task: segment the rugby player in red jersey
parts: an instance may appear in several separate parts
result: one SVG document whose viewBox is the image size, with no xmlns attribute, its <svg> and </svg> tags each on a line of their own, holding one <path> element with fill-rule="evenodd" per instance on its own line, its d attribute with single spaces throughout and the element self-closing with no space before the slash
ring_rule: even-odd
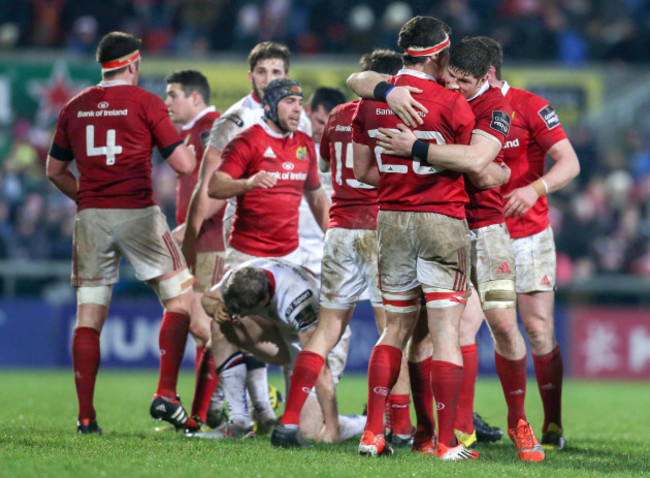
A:
<svg viewBox="0 0 650 478">
<path fill-rule="evenodd" d="M 386 315 L 386 327 L 371 355 L 369 364 L 368 421 L 359 448 L 361 455 L 379 455 L 392 453 L 383 436 L 383 412 L 387 395 L 397 379 L 403 350 L 418 318 L 421 292 L 425 297 L 429 332 L 433 346 L 430 382 L 437 403 L 439 430 L 436 446 L 432 429 L 418 429 L 414 439 L 414 450 L 448 460 L 479 458 L 477 454 L 457 442 L 453 431 L 462 376 L 462 359 L 458 339 L 459 322 L 468 295 L 467 274 L 469 267 L 469 232 L 465 218 L 465 206 L 468 200 L 462 174 L 423 165 L 418 162 L 385 154 L 376 142 L 379 127 L 394 128 L 400 120 L 383 102 L 361 100 L 353 121 L 354 171 L 358 180 L 379 187 L 378 235 L 380 283 Z M 435 18 L 419 16 L 408 21 L 400 31 L 398 43 L 404 50 L 404 69 L 388 80 L 391 85 L 408 85 L 424 90 L 423 102 L 429 109 L 416 133 L 420 138 L 441 143 L 468 144 L 476 119 L 463 96 L 443 88 L 436 80 L 442 76 L 449 56 L 449 27 Z"/>
<path fill-rule="evenodd" d="M 544 453 L 526 419 L 524 408 L 526 384 L 526 350 L 524 340 L 517 326 L 514 255 L 505 223 L 504 207 L 499 188 L 485 189 L 475 186 L 491 182 L 489 171 L 493 161 L 503 164 L 503 150 L 511 123 L 512 109 L 499 90 L 489 86 L 488 78 L 491 56 L 488 46 L 479 38 L 465 38 L 452 50 L 445 78 L 446 87 L 464 95 L 470 104 L 477 120 L 470 145 L 415 145 L 417 139 L 409 129 L 400 126 L 401 132 L 381 131 L 386 134 L 378 141 L 389 153 L 407 157 L 414 148 L 427 148 L 427 163 L 453 169 L 473 167 L 477 171 L 467 175 L 472 180 L 465 185 L 471 201 L 466 208 L 471 236 L 472 256 L 472 281 L 477 292 L 472 294 L 461 320 L 461 350 L 463 354 L 464 376 L 456 423 L 456 436 L 468 447 L 476 441 L 473 419 L 474 388 L 478 369 L 476 335 L 485 315 L 494 337 L 496 368 L 501 381 L 508 406 L 508 429 L 512 430 L 520 458 L 527 461 L 540 461 L 544 459 Z"/>
<path fill-rule="evenodd" d="M 200 301 L 203 292 L 218 282 L 223 271 L 225 251 L 222 232 L 223 201 L 216 201 L 215 208 L 216 212 L 200 223 L 191 225 L 189 234 L 195 234 L 191 252 L 195 255 L 190 261 L 186 256 L 187 261 L 192 264 L 191 270 L 195 278 L 194 287 L 194 302 L 191 313 L 190 330 L 196 343 L 196 354 L 195 365 L 196 381 L 194 397 L 190 416 L 201 423 L 205 422 L 210 399 L 216 388 L 218 380 L 211 348 L 206 346 L 210 339 L 211 319 L 204 311 Z M 176 196 L 176 221 L 178 226 L 173 232 L 174 236 L 182 245 L 185 232 L 188 209 L 200 172 L 204 169 L 201 165 L 204 151 L 210 131 L 214 122 L 220 115 L 213 106 L 209 106 L 210 96 L 210 88 L 206 77 L 197 70 L 179 70 L 167 75 L 166 102 L 171 119 L 181 125 L 180 133 L 186 145 L 192 147 L 199 163 L 191 175 L 178 177 Z M 183 247 L 184 254 L 189 254 L 188 249 Z"/>
<path fill-rule="evenodd" d="M 233 266 L 257 257 L 280 258 L 295 262 L 298 255 L 298 206 L 304 194 L 322 230 L 326 229 L 329 202 L 320 184 L 317 169 L 317 160 L 312 139 L 302 132 L 297 131 L 302 111 L 302 90 L 297 82 L 284 78 L 274 80 L 266 86 L 263 101 L 265 118 L 235 137 L 224 149 L 221 156 L 223 161 L 210 179 L 208 192 L 211 197 L 219 199 L 238 197 L 233 225 L 230 235 L 226 261 Z M 231 426 L 236 432 L 247 430 L 250 425 L 244 404 L 240 404 L 235 411 L 236 397 L 231 400 L 226 396 L 229 402 Z M 225 351 L 223 346 L 217 353 L 226 356 L 238 353 L 233 344 L 226 344 L 231 348 Z"/>
<path fill-rule="evenodd" d="M 488 46 L 493 54 L 488 80 L 492 86 L 499 88 L 511 105 L 515 113 L 504 151 L 505 162 L 512 170 L 510 181 L 502 187 L 505 204 L 506 223 L 511 237 L 515 256 L 518 307 L 532 351 L 536 376 L 544 410 L 544 422 L 542 428 L 542 446 L 546 449 L 562 449 L 566 442 L 562 428 L 561 405 L 563 363 L 560 349 L 555 337 L 554 320 L 554 294 L 556 274 L 556 257 L 554 240 L 549 218 L 547 194 L 565 187 L 580 171 L 579 161 L 553 107 L 543 98 L 525 90 L 514 88 L 501 79 L 503 53 L 499 43 L 487 37 L 480 37 Z M 547 171 L 544 162 L 548 156 L 554 162 Z"/>
<path fill-rule="evenodd" d="M 194 246 L 200 225 L 214 207 L 215 200 L 209 198 L 207 193 L 209 180 L 222 161 L 221 155 L 227 144 L 238 134 L 260 121 L 263 115 L 262 101 L 266 87 L 273 79 L 288 77 L 291 53 L 285 45 L 273 42 L 265 41 L 254 46 L 248 56 L 249 73 L 248 78 L 252 88 L 251 92 L 226 110 L 220 118 L 213 124 L 202 162 L 204 170 L 199 177 L 197 189 L 192 198 L 187 223 L 190 228 L 186 229 L 183 244 L 183 251 L 190 267 L 194 264 Z M 215 361 L 222 379 L 218 392 L 214 394 L 208 413 L 208 424 L 214 427 L 219 426 L 224 416 L 223 403 L 226 385 L 237 383 L 244 379 L 251 399 L 257 424 L 257 432 L 269 432 L 276 419 L 269 397 L 269 387 L 267 377 L 266 365 L 249 354 L 245 355 L 240 354 L 232 356 L 215 355 Z M 225 207 L 223 219 L 224 246 L 228 249 L 227 240 L 230 234 L 235 211 L 236 198 L 231 198 Z M 226 339 L 213 327 L 213 340 L 215 349 L 229 350 Z M 311 135 L 311 125 L 306 113 L 302 112 L 299 130 Z M 243 395 L 237 390 L 227 390 L 232 400 Z M 230 377 L 241 377 L 232 382 Z M 224 347 L 219 347 L 219 343 L 224 343 Z"/>
<path fill-rule="evenodd" d="M 195 426 L 194 420 L 189 419 L 176 394 L 176 384 L 189 329 L 193 279 L 187 268 L 180 249 L 172 237 L 165 218 L 153 199 L 151 171 L 151 152 L 155 145 L 172 168 L 180 174 L 190 174 L 196 166 L 195 158 L 183 143 L 170 119 L 166 106 L 160 98 L 137 87 L 140 71 L 140 40 L 129 34 L 114 31 L 104 36 L 98 46 L 96 58 L 102 67 L 102 82 L 86 89 L 66 103 L 60 113 L 47 161 L 47 176 L 57 188 L 77 203 L 73 251 L 72 285 L 77 288 L 77 318 L 72 346 L 73 363 L 79 408 L 78 433 L 100 433 L 93 402 L 95 382 L 100 360 L 100 334 L 108 312 L 113 284 L 117 282 L 120 257 L 125 257 L 133 267 L 137 278 L 150 284 L 157 294 L 165 310 L 160 329 L 159 341 L 161 353 L 159 384 L 150 408 L 152 417 L 168 421 L 178 428 Z M 76 160 L 78 180 L 69 169 L 72 160 Z"/>
</svg>

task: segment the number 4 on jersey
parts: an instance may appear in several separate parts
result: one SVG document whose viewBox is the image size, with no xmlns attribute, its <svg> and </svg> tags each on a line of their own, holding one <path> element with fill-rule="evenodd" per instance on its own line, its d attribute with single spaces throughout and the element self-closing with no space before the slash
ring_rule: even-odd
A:
<svg viewBox="0 0 650 478">
<path fill-rule="evenodd" d="M 86 125 L 86 137 L 87 149 L 86 153 L 88 157 L 97 156 L 106 156 L 106 164 L 110 166 L 115 164 L 116 155 L 122 153 L 122 147 L 116 144 L 116 130 L 112 129 L 107 130 L 106 135 L 106 146 L 102 146 L 96 147 L 94 143 L 95 137 L 94 126 L 90 125 Z"/>
</svg>

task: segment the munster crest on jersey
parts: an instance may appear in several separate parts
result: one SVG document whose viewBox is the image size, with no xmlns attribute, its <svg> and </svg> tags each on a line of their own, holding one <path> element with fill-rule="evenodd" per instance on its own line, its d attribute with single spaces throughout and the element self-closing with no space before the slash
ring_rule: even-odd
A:
<svg viewBox="0 0 650 478">
<path fill-rule="evenodd" d="M 305 146 L 300 146 L 302 147 L 298 147 L 296 151 L 296 158 L 302 160 L 306 158 L 307 154 L 307 147 Z"/>
</svg>

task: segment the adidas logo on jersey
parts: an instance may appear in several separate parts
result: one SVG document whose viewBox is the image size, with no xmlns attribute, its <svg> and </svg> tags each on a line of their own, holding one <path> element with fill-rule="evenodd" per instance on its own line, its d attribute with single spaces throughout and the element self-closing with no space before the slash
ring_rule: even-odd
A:
<svg viewBox="0 0 650 478">
<path fill-rule="evenodd" d="M 504 262 L 496 271 L 497 274 L 500 274 L 511 273 L 511 270 L 508 265 L 507 262 Z"/>
<path fill-rule="evenodd" d="M 550 286 L 551 284 L 549 279 L 546 274 L 545 276 L 541 279 L 540 284 L 546 286 Z"/>
<path fill-rule="evenodd" d="M 264 157 L 272 158 L 276 158 L 277 157 L 276 155 L 270 146 L 269 146 L 264 153 Z"/>
</svg>

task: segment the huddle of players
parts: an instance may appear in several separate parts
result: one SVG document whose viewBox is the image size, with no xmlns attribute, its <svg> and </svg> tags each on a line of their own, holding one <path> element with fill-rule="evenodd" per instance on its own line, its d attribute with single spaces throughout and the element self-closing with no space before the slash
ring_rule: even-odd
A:
<svg viewBox="0 0 650 478">
<path fill-rule="evenodd" d="M 327 208 L 315 169 L 316 157 L 308 137 L 295 132 L 301 120 L 300 101 L 293 101 L 285 117 L 278 117 L 278 103 L 303 96 L 296 82 L 276 80 L 268 91 L 278 95 L 264 100 L 271 79 L 287 76 L 288 59 L 271 56 L 250 62 L 253 92 L 216 121 L 218 114 L 207 107 L 208 95 L 200 88 L 188 88 L 182 73 L 168 77 L 168 101 L 171 116 L 184 124 L 181 131 L 201 162 L 185 185 L 179 184 L 178 221 L 183 253 L 196 278 L 194 299 L 182 307 L 183 323 L 166 336 L 186 337 L 189 329 L 197 340 L 197 386 L 191 414 L 204 422 L 217 382 L 215 363 L 224 382 L 231 376 L 242 382 L 242 369 L 263 370 L 259 362 L 228 346 L 220 326 L 211 322 L 200 305 L 200 293 L 219 280 L 224 268 L 224 242 L 219 235 L 223 198 L 239 196 L 231 236 L 226 263 L 237 272 L 245 260 L 273 256 L 301 263 L 296 251 L 295 218 L 293 209 L 305 188 L 314 216 L 327 233 L 323 263 L 319 322 L 295 358 L 285 413 L 272 433 L 274 446 L 306 446 L 299 429 L 301 410 L 327 362 L 326 358 L 345 330 L 360 294 L 368 286 L 374 307 L 382 309 L 374 280 L 378 260 L 386 325 L 369 363 L 368 421 L 359 448 L 360 454 L 379 455 L 393 452 L 383 436 L 385 402 L 402 368 L 402 351 L 415 328 L 408 352 L 408 369 L 418 421 L 412 450 L 446 459 L 477 458 L 463 443 L 473 434 L 471 420 L 456 418 L 461 387 L 471 416 L 477 347 L 459 345 L 459 324 L 481 324 L 481 308 L 472 308 L 474 321 L 460 317 L 469 296 L 467 278 L 471 277 L 495 338 L 497 367 L 508 405 L 508 429 L 522 460 L 539 461 L 545 456 L 523 414 L 526 369 L 524 340 L 516 327 L 515 303 L 517 294 L 533 352 L 545 410 L 544 433 L 551 445 L 564 446 L 560 419 L 561 359 L 552 328 L 552 296 L 555 268 L 545 193 L 562 187 L 579 172 L 575 167 L 544 174 L 544 158 L 547 153 L 560 165 L 566 164 L 566 138 L 553 110 L 543 99 L 504 84 L 500 92 L 489 84 L 500 81 L 500 47 L 487 38 L 463 40 L 452 54 L 446 83 L 464 94 L 468 83 L 477 91 L 466 99 L 439 86 L 449 58 L 449 27 L 431 17 L 416 17 L 403 26 L 398 43 L 404 50 L 404 69 L 386 82 L 359 76 L 360 96 L 386 100 L 403 121 L 416 126 L 414 137 L 385 104 L 373 99 L 347 103 L 331 111 L 320 144 L 321 157 L 331 164 L 334 193 L 327 226 Z M 196 429 L 201 425 L 188 417 L 176 397 L 174 380 L 154 396 L 150 414 L 184 428 Z M 303 183 L 286 185 L 285 197 L 267 194 L 283 186 L 281 176 L 264 170 L 264 161 L 285 154 L 293 155 L 285 168 Z M 200 111 L 185 122 L 173 108 L 173 95 L 195 95 Z M 269 415 L 266 381 L 248 388 L 258 416 Z M 77 380 L 80 409 L 78 430 L 82 433 L 99 431 L 93 411 L 84 410 Z M 70 158 L 55 136 L 47 173 L 64 192 L 49 167 Z M 131 51 L 102 62 L 103 69 L 136 65 Z M 232 273 L 205 295 L 225 305 L 226 316 L 233 316 L 222 294 Z M 505 183 L 509 170 L 499 166 L 504 152 L 511 173 L 505 210 L 498 189 L 483 189 Z M 83 293 L 78 304 L 108 304 L 105 295 Z M 340 438 L 336 424 L 322 407 L 329 439 Z M 246 422 L 224 430 L 225 436 L 247 436 Z M 419 103 L 408 98 L 406 86 L 420 88 Z M 526 302 L 534 319 L 527 324 L 521 297 L 534 296 Z M 250 215 L 259 208 L 277 215 L 273 218 Z M 425 114 L 406 116 L 414 104 L 423 108 Z M 213 131 L 205 149 L 207 126 L 214 121 Z M 438 412 L 438 434 L 433 416 L 434 395 Z M 170 375 L 161 356 L 161 379 Z M 501 150 L 516 129 L 512 148 Z M 110 164 L 110 136 L 107 136 L 106 163 Z M 520 265 L 517 254 L 534 256 Z M 233 135 L 256 123 L 233 142 Z M 189 297 L 183 280 L 180 297 Z M 259 122 L 263 100 L 266 120 Z M 516 253 L 510 253 L 509 229 Z M 514 269 L 521 273 L 515 290 Z M 165 242 L 173 258 L 178 251 Z M 214 134 L 220 129 L 231 129 L 230 134 Z M 525 279 L 542 270 L 540 279 Z"/>
</svg>

